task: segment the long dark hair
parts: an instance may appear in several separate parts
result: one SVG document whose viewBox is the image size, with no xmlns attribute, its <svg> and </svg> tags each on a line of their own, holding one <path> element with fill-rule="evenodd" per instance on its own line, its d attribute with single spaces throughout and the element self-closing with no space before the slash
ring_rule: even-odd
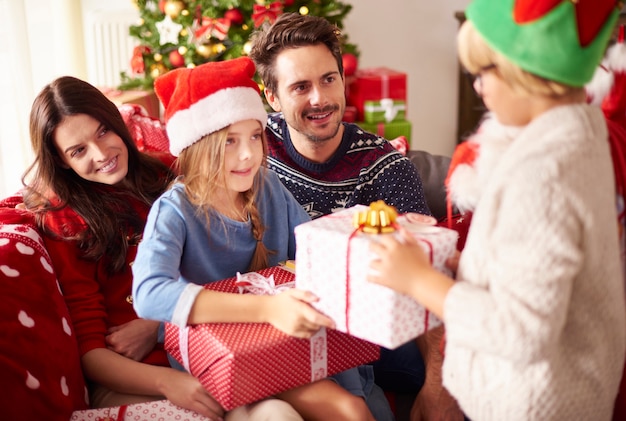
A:
<svg viewBox="0 0 626 421">
<path fill-rule="evenodd" d="M 45 217 L 47 212 L 68 206 L 84 219 L 87 228 L 78 232 L 67 230 L 61 234 L 65 239 L 77 240 L 85 258 L 94 261 L 104 257 L 111 273 L 120 272 L 124 267 L 129 243 L 137 240 L 128 236 L 129 231 L 135 237 L 141 236 L 145 223 L 144 216 L 138 214 L 130 202 L 135 201 L 150 206 L 165 189 L 174 176 L 173 172 L 160 161 L 139 151 L 132 138 L 117 107 L 99 90 L 90 84 L 74 77 L 66 76 L 57 79 L 43 88 L 33 102 L 30 117 L 30 136 L 35 159 L 21 179 L 24 186 L 24 204 L 34 211 L 38 225 L 47 235 L 60 235 L 46 228 Z M 69 168 L 64 168 L 54 142 L 55 130 L 67 116 L 82 114 L 91 116 L 122 139 L 128 150 L 128 172 L 121 186 L 110 186 L 86 180 Z"/>
</svg>

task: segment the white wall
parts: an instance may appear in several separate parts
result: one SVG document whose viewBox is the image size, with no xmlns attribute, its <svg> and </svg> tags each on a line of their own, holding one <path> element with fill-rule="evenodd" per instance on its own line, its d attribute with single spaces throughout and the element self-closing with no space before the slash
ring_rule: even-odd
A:
<svg viewBox="0 0 626 421">
<path fill-rule="evenodd" d="M 349 2 L 353 7 L 346 19 L 344 31 L 352 42 L 358 45 L 361 55 L 359 64 L 360 68 L 385 66 L 407 73 L 408 105 L 407 118 L 413 125 L 411 148 L 424 150 L 437 154 L 450 155 L 456 143 L 457 94 L 457 80 L 456 35 L 458 23 L 454 16 L 455 11 L 461 11 L 469 4 L 470 0 L 447 0 L 429 1 L 407 0 L 354 0 Z"/>
</svg>

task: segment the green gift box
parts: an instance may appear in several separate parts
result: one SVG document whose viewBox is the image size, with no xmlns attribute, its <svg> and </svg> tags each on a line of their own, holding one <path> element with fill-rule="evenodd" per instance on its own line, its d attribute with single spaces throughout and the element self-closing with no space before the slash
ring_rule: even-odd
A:
<svg viewBox="0 0 626 421">
<path fill-rule="evenodd" d="M 370 100 L 364 101 L 364 119 L 366 123 L 376 123 L 385 122 L 387 123 L 396 121 L 405 120 L 406 116 L 406 102 L 401 100 L 397 100 L 389 98 L 384 98 L 379 100 Z"/>
<path fill-rule="evenodd" d="M 397 121 L 393 121 L 389 123 L 382 122 L 378 123 L 373 123 L 361 122 L 355 123 L 364 130 L 378 135 L 388 140 L 394 139 L 400 136 L 404 136 L 410 144 L 411 136 L 411 123 L 405 120 L 401 120 Z"/>
</svg>

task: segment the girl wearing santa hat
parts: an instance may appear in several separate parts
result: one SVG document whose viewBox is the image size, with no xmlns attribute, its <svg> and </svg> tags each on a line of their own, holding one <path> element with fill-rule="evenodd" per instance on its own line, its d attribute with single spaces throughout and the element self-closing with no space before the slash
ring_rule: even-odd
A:
<svg viewBox="0 0 626 421">
<path fill-rule="evenodd" d="M 256 271 L 295 257 L 294 226 L 309 220 L 309 216 L 283 185 L 275 174 L 264 167 L 267 150 L 264 134 L 267 115 L 261 99 L 258 85 L 253 79 L 256 67 L 248 57 L 207 63 L 192 69 L 176 69 L 155 80 L 155 90 L 165 109 L 165 118 L 171 153 L 178 158 L 179 179 L 152 206 L 133 268 L 133 293 L 135 309 L 141 317 L 174 323 L 180 326 L 216 322 L 268 322 L 284 332 L 297 337 L 309 338 L 322 327 L 334 328 L 332 320 L 315 310 L 310 304 L 317 299 L 310 292 L 293 289 L 271 296 L 228 294 L 203 288 L 204 284 L 235 276 L 239 272 Z M 280 394 L 304 419 L 374 420 L 364 400 L 351 394 L 334 381 L 324 379 Z"/>
<path fill-rule="evenodd" d="M 371 248 L 377 256 L 371 263 L 370 280 L 409 294 L 444 320 L 446 332 L 443 383 L 471 420 L 610 420 L 626 354 L 626 315 L 616 219 L 615 188 L 605 120 L 600 109 L 587 103 L 584 88 L 601 59 L 621 8 L 614 0 L 559 1 L 475 0 L 466 9 L 467 22 L 463 24 L 458 37 L 460 62 L 476 79 L 473 85 L 494 117 L 481 127 L 467 146 L 469 160 L 457 164 L 450 178 L 450 192 L 456 203 L 463 203 L 474 213 L 454 280 L 434 270 L 419 245 L 407 235 L 387 236 Z"/>
</svg>

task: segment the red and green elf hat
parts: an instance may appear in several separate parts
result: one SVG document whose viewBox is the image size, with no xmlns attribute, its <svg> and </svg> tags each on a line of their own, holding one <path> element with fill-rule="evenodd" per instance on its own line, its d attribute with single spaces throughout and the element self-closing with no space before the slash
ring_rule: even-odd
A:
<svg viewBox="0 0 626 421">
<path fill-rule="evenodd" d="M 595 70 L 602 58 L 618 17 L 621 3 L 614 0 L 473 0 L 466 10 L 466 16 L 485 39 L 488 45 L 527 72 L 571 86 L 582 87 L 592 78 Z"/>
</svg>

